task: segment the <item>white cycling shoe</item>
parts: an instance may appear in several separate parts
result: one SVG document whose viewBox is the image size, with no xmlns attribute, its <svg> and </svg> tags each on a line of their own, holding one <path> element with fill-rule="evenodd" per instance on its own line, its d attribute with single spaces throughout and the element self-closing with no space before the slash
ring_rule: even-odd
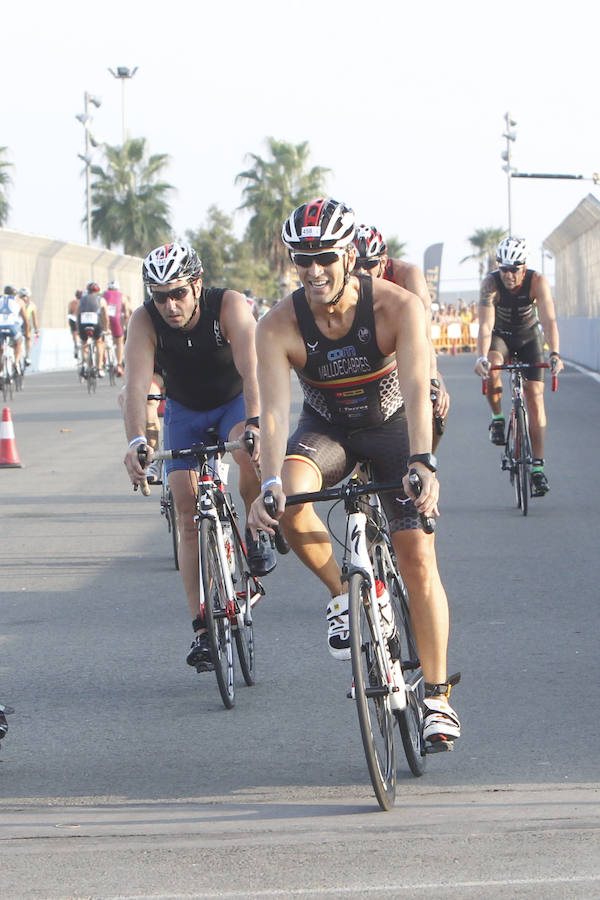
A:
<svg viewBox="0 0 600 900">
<path fill-rule="evenodd" d="M 330 599 L 327 609 L 328 633 L 328 645 L 330 653 L 334 658 L 346 660 L 351 659 L 350 646 L 349 617 L 349 611 L 348 607 L 349 601 L 347 592 Z"/>
<path fill-rule="evenodd" d="M 456 713 L 448 703 L 446 699 L 424 698 L 424 722 L 423 737 L 431 750 L 446 749 L 452 749 L 452 742 L 460 737 L 460 722 Z"/>
</svg>

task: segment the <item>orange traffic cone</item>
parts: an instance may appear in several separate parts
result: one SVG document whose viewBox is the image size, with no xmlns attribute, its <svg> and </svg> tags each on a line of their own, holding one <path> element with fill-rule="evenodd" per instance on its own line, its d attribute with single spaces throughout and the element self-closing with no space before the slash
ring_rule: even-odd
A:
<svg viewBox="0 0 600 900">
<path fill-rule="evenodd" d="M 22 467 L 16 446 L 14 431 L 10 408 L 4 406 L 0 428 L 0 467 Z"/>
</svg>

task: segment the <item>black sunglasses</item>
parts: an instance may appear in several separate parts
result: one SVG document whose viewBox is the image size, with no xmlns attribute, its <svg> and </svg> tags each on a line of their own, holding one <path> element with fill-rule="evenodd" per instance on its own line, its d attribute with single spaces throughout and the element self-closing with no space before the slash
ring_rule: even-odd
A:
<svg viewBox="0 0 600 900">
<path fill-rule="evenodd" d="M 375 268 L 380 262 L 380 258 L 372 258 L 368 259 L 364 258 L 357 258 L 355 265 L 355 269 L 363 269 L 370 270 Z"/>
<path fill-rule="evenodd" d="M 171 298 L 177 301 L 183 299 L 187 294 L 189 290 L 189 285 L 168 290 L 170 291 L 163 292 L 151 291 L 151 297 L 155 303 L 162 304 L 166 303 L 167 299 Z"/>
<path fill-rule="evenodd" d="M 518 272 L 522 269 L 522 266 L 500 266 L 500 271 L 504 273 L 510 273 L 514 274 Z"/>
<path fill-rule="evenodd" d="M 295 265 L 305 268 L 309 268 L 314 262 L 323 267 L 330 266 L 344 255 L 345 250 L 330 250 L 311 254 L 307 253 L 295 252 L 291 252 L 291 258 Z"/>
</svg>

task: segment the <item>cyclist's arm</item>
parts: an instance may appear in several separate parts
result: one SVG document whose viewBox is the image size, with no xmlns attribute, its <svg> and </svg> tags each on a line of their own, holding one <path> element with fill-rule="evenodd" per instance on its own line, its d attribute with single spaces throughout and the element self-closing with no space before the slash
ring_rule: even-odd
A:
<svg viewBox="0 0 600 900">
<path fill-rule="evenodd" d="M 128 337 L 125 347 L 125 363 L 127 378 L 124 391 L 123 414 L 125 431 L 128 443 L 137 437 L 145 436 L 147 419 L 146 415 L 147 397 L 153 377 L 154 365 L 154 356 L 156 348 L 156 335 L 148 313 L 142 306 L 132 316 L 129 324 Z M 137 456 L 137 447 L 127 449 L 124 461 L 133 484 L 143 481 L 144 473 Z"/>
<path fill-rule="evenodd" d="M 551 354 L 559 354 L 560 348 L 560 343 L 559 334 L 555 311 L 555 306 L 548 280 L 541 274 L 535 273 L 532 280 L 532 285 L 531 294 L 536 300 L 539 317 L 544 334 L 545 341 L 548 345 Z M 555 371 L 558 371 L 563 368 L 560 358 Z"/>
<path fill-rule="evenodd" d="M 223 333 L 231 346 L 235 366 L 243 381 L 243 389 L 246 412 L 246 417 L 254 417 L 259 415 L 259 395 L 256 368 L 256 359 L 255 336 L 256 322 L 243 295 L 237 291 L 226 290 L 223 297 L 221 312 L 221 325 Z"/>
<path fill-rule="evenodd" d="M 401 301 L 396 332 L 396 357 L 400 390 L 404 399 L 408 425 L 410 454 L 430 453 L 432 448 L 432 434 L 429 365 L 429 349 L 424 327 L 424 310 L 415 295 L 409 294 Z M 410 465 L 417 470 L 423 485 L 421 494 L 415 501 L 416 508 L 425 515 L 437 514 L 437 502 L 439 494 L 439 485 L 435 476 L 423 463 L 415 463 Z"/>
<path fill-rule="evenodd" d="M 480 291 L 479 310 L 479 328 L 477 340 L 477 356 L 478 360 L 475 367 L 475 372 L 483 378 L 486 373 L 486 367 L 479 362 L 480 358 L 487 359 L 488 354 L 491 341 L 492 332 L 495 321 L 495 302 L 497 295 L 497 289 L 494 280 L 490 275 L 483 280 Z"/>
<path fill-rule="evenodd" d="M 29 338 L 30 332 L 30 326 L 29 319 L 26 312 L 23 304 L 21 304 L 20 311 L 20 315 L 23 325 L 22 330 L 25 338 Z"/>
<path fill-rule="evenodd" d="M 273 477 L 280 477 L 286 450 L 289 431 L 289 418 L 291 399 L 290 377 L 291 367 L 287 344 L 289 324 L 286 320 L 285 309 L 281 307 L 270 312 L 259 321 L 256 331 L 256 342 L 258 362 L 258 377 L 260 394 L 262 447 L 261 454 L 261 472 L 263 482 Z"/>
<path fill-rule="evenodd" d="M 39 329 L 37 311 L 37 306 L 33 302 L 32 307 L 32 311 L 31 318 L 34 330 L 36 334 L 39 334 Z"/>
<path fill-rule="evenodd" d="M 100 303 L 100 321 L 101 327 L 103 331 L 110 331 L 110 324 L 108 314 L 108 310 L 106 302 L 103 297 Z"/>
</svg>

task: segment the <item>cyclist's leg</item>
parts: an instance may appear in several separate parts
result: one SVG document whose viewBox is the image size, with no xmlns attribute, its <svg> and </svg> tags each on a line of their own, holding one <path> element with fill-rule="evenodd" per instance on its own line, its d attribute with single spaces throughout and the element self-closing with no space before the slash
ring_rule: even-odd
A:
<svg viewBox="0 0 600 900">
<path fill-rule="evenodd" d="M 24 342 L 22 333 L 17 332 L 13 339 L 13 345 L 15 360 L 15 364 L 19 369 L 19 365 L 23 357 L 23 346 Z"/>
<path fill-rule="evenodd" d="M 351 472 L 357 460 L 342 444 L 342 431 L 324 421 L 303 412 L 295 432 L 288 441 L 287 452 L 282 471 L 283 489 L 286 495 L 315 491 L 334 485 Z M 285 537 L 298 557 L 328 588 L 332 597 L 339 595 L 342 590 L 339 567 L 334 556 L 328 530 L 317 514 L 313 504 L 303 504 L 287 508 L 281 520 Z"/>
<path fill-rule="evenodd" d="M 493 444 L 500 445 L 505 444 L 505 420 L 502 410 L 502 373 L 498 371 L 490 371 L 487 390 L 487 399 L 492 412 L 492 421 L 489 427 L 490 440 Z M 488 357 L 490 366 L 502 365 L 510 356 L 510 351 L 505 341 L 498 335 L 493 332 Z"/>
<path fill-rule="evenodd" d="M 426 535 L 412 501 L 402 502 L 398 491 L 382 493 L 382 503 L 385 509 L 398 566 L 406 587 L 410 602 L 411 620 L 425 681 L 431 684 L 444 684 L 447 679 L 447 649 L 449 633 L 449 614 L 447 597 L 438 571 L 435 547 L 435 535 Z M 409 453 L 409 437 L 406 416 L 401 414 L 395 420 L 353 438 L 353 447 L 371 457 L 375 481 L 392 481 L 398 478 L 398 473 L 406 472 Z M 437 694 L 432 696 L 435 701 L 441 699 Z M 458 737 L 459 731 L 451 736 Z"/>
<path fill-rule="evenodd" d="M 526 370 L 524 374 L 524 389 L 529 420 L 532 454 L 534 458 L 543 458 L 547 422 L 544 401 L 544 369 L 539 368 Z M 533 339 L 518 349 L 518 360 L 531 364 L 544 362 L 543 342 L 539 331 L 536 327 Z"/>
</svg>

